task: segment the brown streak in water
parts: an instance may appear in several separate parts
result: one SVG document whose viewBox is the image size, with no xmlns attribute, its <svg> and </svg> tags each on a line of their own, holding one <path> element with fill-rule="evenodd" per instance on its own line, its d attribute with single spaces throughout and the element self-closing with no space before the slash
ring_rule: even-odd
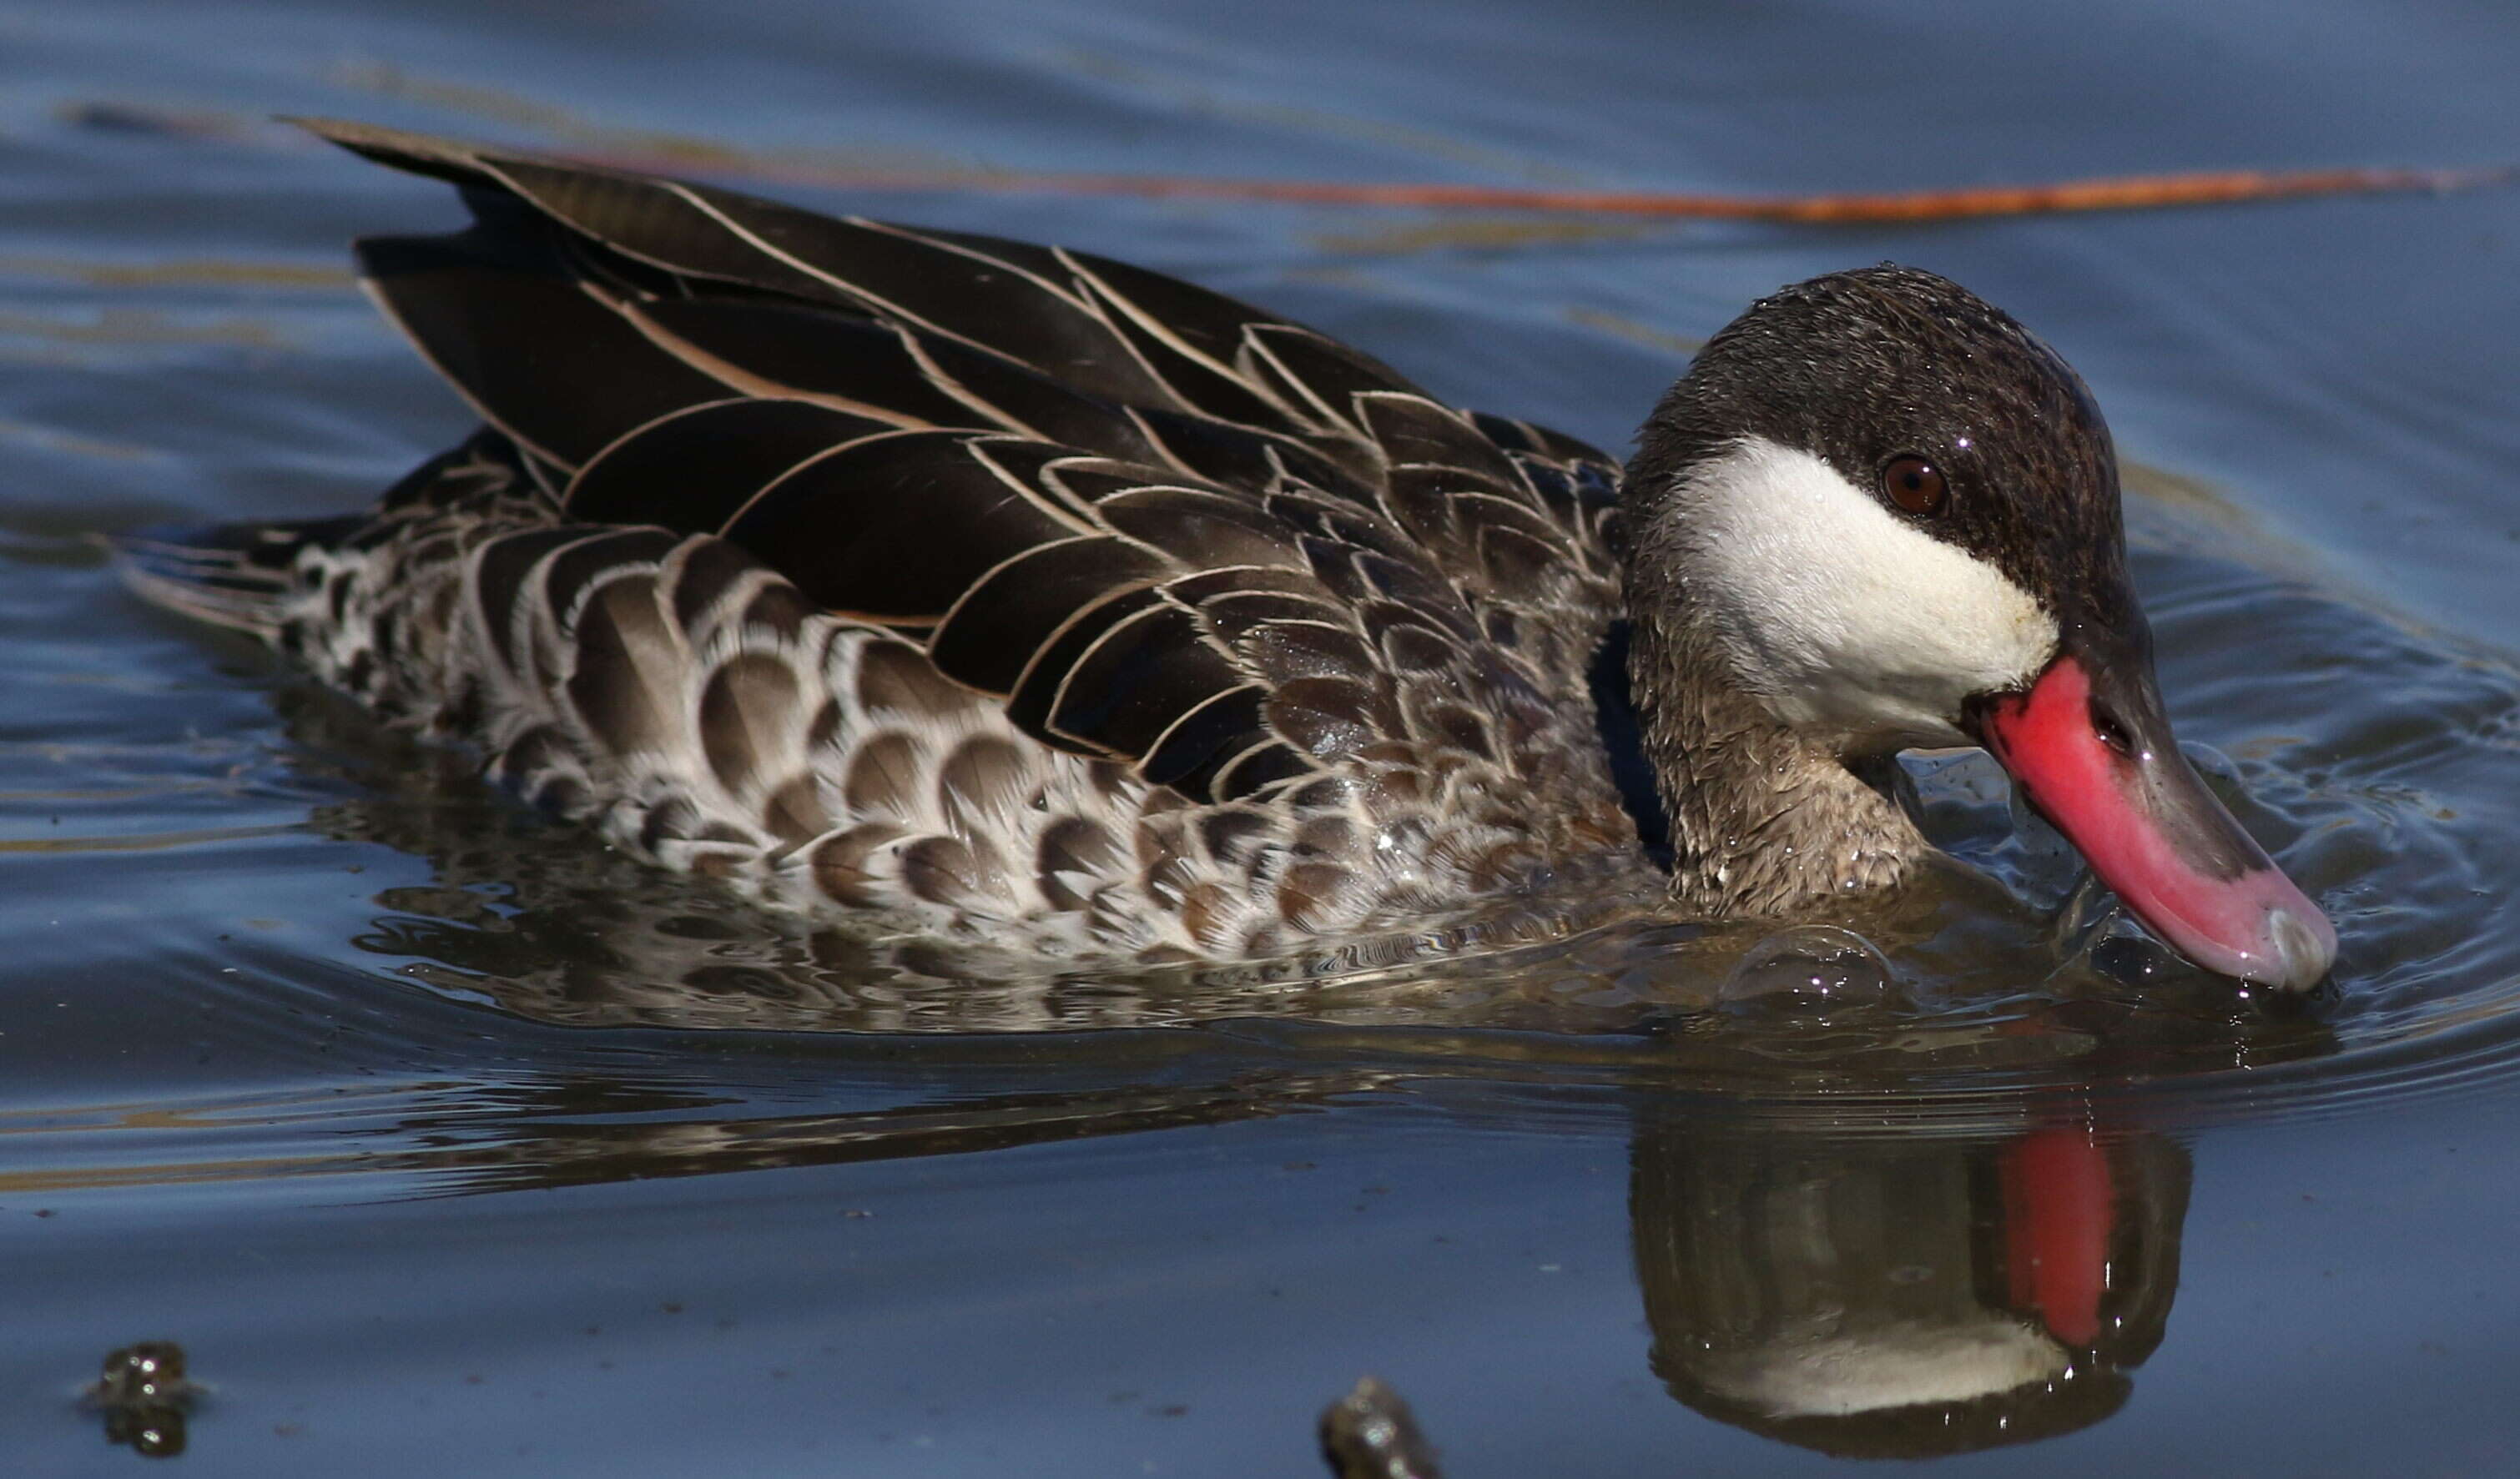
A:
<svg viewBox="0 0 2520 1479">
<path fill-rule="evenodd" d="M 1509 216 L 1498 218 L 1459 218 L 1359 233 L 1325 233 L 1312 236 L 1311 245 L 1322 250 L 1345 254 L 1408 254 L 1432 249 L 1499 250 L 1520 247 L 1636 240 L 1656 229 L 1651 223 L 1616 220 L 1569 220 Z"/>
<path fill-rule="evenodd" d="M 1573 212 L 1662 219 L 1740 220 L 1818 225 L 1868 225 L 2010 215 L 2197 206 L 2329 195 L 2417 191 L 2444 192 L 2506 184 L 2520 178 L 2520 165 L 2462 170 L 2355 167 L 2290 171 L 2236 170 L 2170 173 L 2019 185 L 1792 197 L 1765 197 L 1552 189 L 1430 183 L 1358 183 L 1140 175 L 1030 173 L 998 171 L 831 171 L 763 162 L 756 177 L 838 189 L 920 191 L 963 190 L 1383 207 Z M 633 171 L 670 167 L 670 160 L 599 155 L 588 162 Z"/>
<path fill-rule="evenodd" d="M 198 325 L 183 324 L 159 313 L 108 306 L 89 323 L 72 323 L 32 315 L 0 312 L 0 334 L 72 344 L 146 344 L 150 345 L 227 344 L 254 348 L 273 348 L 283 344 L 282 336 L 270 326 L 253 320 L 228 319 Z"/>
<path fill-rule="evenodd" d="M 391 1165 L 380 1166 L 377 1158 L 354 1155 L 277 1157 L 156 1165 L 70 1168 L 0 1174 L 0 1194 L 82 1190 L 239 1181 L 260 1181 L 319 1174 L 407 1169 Z"/>
<path fill-rule="evenodd" d="M 206 843 L 251 840 L 292 834 L 303 830 L 295 825 L 267 825 L 253 827 L 175 831 L 108 837 L 0 839 L 0 855 L 61 853 L 143 852 L 172 849 Z"/>
<path fill-rule="evenodd" d="M 20 442 L 62 454 L 90 457 L 110 461 L 163 461 L 169 454 L 156 448 L 90 437 L 16 421 L 0 420 L 0 440 Z"/>
<path fill-rule="evenodd" d="M 677 173 L 701 172 L 761 178 L 812 178 L 818 174 L 879 167 L 875 161 L 919 169 L 947 167 L 938 154 L 901 149 L 828 150 L 762 152 L 704 138 L 671 132 L 611 127 L 559 107 L 500 88 L 432 77 L 385 63 L 351 63 L 330 69 L 327 80 L 347 88 L 442 109 L 483 120 L 536 131 L 576 150 L 624 155 L 647 159 L 650 172 Z"/>
<path fill-rule="evenodd" d="M 80 259 L 26 255 L 0 255 L 0 275 L 70 280 L 101 287 L 155 287 L 163 286 L 260 287 L 332 291 L 352 289 L 356 277 L 345 268 L 246 259 L 202 258 L 141 263 L 99 263 Z"/>
<path fill-rule="evenodd" d="M 692 170 L 818 188 L 879 191 L 983 191 L 1380 207 L 1566 212 L 1652 219 L 1734 220 L 1815 225 L 1876 225 L 2016 215 L 2225 204 L 2319 196 L 2483 188 L 2520 181 L 2520 164 L 2454 169 L 2401 167 L 2190 171 L 2010 185 L 1778 197 L 1431 183 L 1365 183 L 917 167 L 876 167 L 861 162 L 877 152 L 771 155 L 679 135 L 609 129 L 502 90 L 425 78 L 388 66 L 366 64 L 337 69 L 332 80 L 346 86 L 425 103 L 542 132 L 578 147 L 577 158 L 605 167 L 665 173 Z M 112 109 L 117 128 L 151 128 L 152 110 L 97 103 L 87 109 Z M 159 130 L 174 136 L 201 135 L 204 116 L 166 114 Z"/>
<path fill-rule="evenodd" d="M 1564 309 L 1564 316 L 1569 322 L 1685 357 L 1692 357 L 1704 346 L 1705 340 L 1674 335 L 1614 313 L 1575 304 Z"/>
<path fill-rule="evenodd" d="M 419 1194 L 446 1194 L 525 1186 L 579 1185 L 981 1151 L 1187 1126 L 1273 1117 L 1383 1085 L 1388 1076 L 1365 1069 L 1316 1074 L 1260 1075 L 1215 1085 L 1100 1090 L 1071 1094 L 1011 1095 L 968 1104 L 908 1106 L 863 1113 L 668 1123 L 536 1123 L 485 1142 L 332 1154 L 59 1167 L 0 1174 L 0 1195 L 352 1174 L 455 1179 Z M 422 1115 L 398 1127 L 406 1138 L 444 1130 L 451 1118 Z M 249 1119 L 164 1127 L 232 1134 L 256 1128 Z"/>
<path fill-rule="evenodd" d="M 52 802 L 123 801 L 213 793 L 231 793 L 234 787 L 214 781 L 202 780 L 158 785 L 105 788 L 46 790 L 0 790 L 0 806 Z"/>
</svg>

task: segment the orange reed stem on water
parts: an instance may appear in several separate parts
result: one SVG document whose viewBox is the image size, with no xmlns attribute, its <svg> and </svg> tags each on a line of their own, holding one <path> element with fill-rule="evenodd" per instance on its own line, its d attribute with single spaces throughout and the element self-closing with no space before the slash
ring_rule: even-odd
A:
<svg viewBox="0 0 2520 1479">
<path fill-rule="evenodd" d="M 2232 170 L 2090 179 L 2042 184 L 1774 198 L 1444 184 L 1377 184 L 1116 174 L 1041 174 L 988 171 L 855 171 L 760 159 L 740 172 L 828 188 L 913 191 L 969 190 L 1386 207 L 1583 213 L 1645 218 L 1748 220 L 1828 225 L 1934 221 L 1992 216 L 2230 203 L 2314 196 L 2413 191 L 2444 192 L 2512 182 L 2520 167 L 2454 170 L 2352 167 L 2294 171 Z M 655 169 L 659 161 L 599 156 L 595 161 L 626 168 Z"/>
</svg>

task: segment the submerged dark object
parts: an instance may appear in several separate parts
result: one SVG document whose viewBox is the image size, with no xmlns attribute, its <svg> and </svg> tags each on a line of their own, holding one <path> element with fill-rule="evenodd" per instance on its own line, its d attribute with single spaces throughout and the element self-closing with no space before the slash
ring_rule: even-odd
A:
<svg viewBox="0 0 2520 1479">
<path fill-rule="evenodd" d="M 1324 1411 L 1318 1427 L 1324 1456 L 1335 1479 L 1441 1479 L 1434 1458 L 1408 1405 L 1385 1383 L 1367 1375 L 1346 1396 Z"/>
<path fill-rule="evenodd" d="M 638 853 L 794 909 L 875 911 L 911 929 L 982 936 L 1047 955 L 1163 960 L 1269 956 L 1416 923 L 1554 880 L 1667 874 L 1674 904 L 1704 917 L 1803 916 L 1908 877 L 1927 844 L 1857 772 L 1904 746 L 1986 741 L 2145 922 L 2211 969 L 2294 990 L 2316 983 L 2334 955 L 2330 926 L 2214 801 L 2171 742 L 2124 563 L 2114 451 L 2072 370 L 2013 321 L 1938 276 L 1892 266 L 1829 275 L 1764 298 L 1716 337 L 1649 418 L 1631 466 L 1531 424 L 1444 407 L 1380 363 L 1305 328 L 1126 263 L 1022 243 L 823 216 L 720 190 L 338 122 L 315 130 L 372 158 L 462 185 L 477 222 L 459 236 L 366 241 L 361 263 L 380 300 L 490 425 L 357 516 L 130 542 L 141 588 L 182 610 L 259 634 L 399 724 L 484 746 L 494 776 Z M 1627 623 L 1626 704 L 1668 835 L 1642 837 L 1599 727 L 1593 657 Z"/>
<path fill-rule="evenodd" d="M 147 1341 L 114 1350 L 105 1358 L 98 1382 L 88 1392 L 89 1399 L 103 1411 L 107 1442 L 126 1447 L 145 1457 L 167 1457 L 181 1455 L 188 1445 L 187 1413 L 200 1390 L 187 1376 L 187 1359 L 181 1347 L 172 1341 Z"/>
</svg>

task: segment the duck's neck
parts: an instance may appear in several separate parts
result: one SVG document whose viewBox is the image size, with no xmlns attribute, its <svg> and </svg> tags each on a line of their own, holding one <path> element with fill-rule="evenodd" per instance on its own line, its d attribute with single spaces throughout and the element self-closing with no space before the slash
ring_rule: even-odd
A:
<svg viewBox="0 0 2520 1479">
<path fill-rule="evenodd" d="M 1904 877 L 1928 845 L 1900 809 L 1854 774 L 1834 751 L 1805 740 L 1772 716 L 1759 698 L 1739 689 L 1710 633 L 1678 603 L 1657 601 L 1631 611 L 1630 682 L 1645 755 L 1652 767 L 1672 829 L 1674 900 L 1687 909 L 1720 917 L 1774 917 L 1805 913 L 1851 894 L 1888 887 Z"/>
</svg>

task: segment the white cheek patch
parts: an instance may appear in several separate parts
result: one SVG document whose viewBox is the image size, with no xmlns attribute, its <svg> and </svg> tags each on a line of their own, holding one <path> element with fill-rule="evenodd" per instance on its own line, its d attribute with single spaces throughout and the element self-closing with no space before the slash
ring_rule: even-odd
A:
<svg viewBox="0 0 2520 1479">
<path fill-rule="evenodd" d="M 1966 696 L 2024 683 L 2044 667 L 2058 646 L 2057 626 L 2031 596 L 1994 566 L 1903 521 L 1815 455 L 1754 436 L 1689 471 L 1679 489 L 1677 541 L 1687 555 L 1692 599 L 1703 602 L 1729 642 L 1738 678 L 1785 723 L 1804 730 L 1896 737 L 1911 742 L 1965 743 L 1950 724 Z"/>
</svg>

